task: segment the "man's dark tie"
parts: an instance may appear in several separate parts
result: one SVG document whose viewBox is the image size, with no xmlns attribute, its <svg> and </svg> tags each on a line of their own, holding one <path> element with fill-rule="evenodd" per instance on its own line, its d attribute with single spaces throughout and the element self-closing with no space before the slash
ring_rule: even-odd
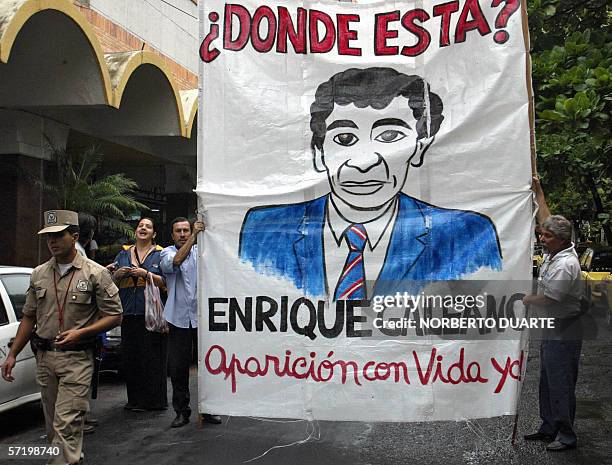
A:
<svg viewBox="0 0 612 465">
<path fill-rule="evenodd" d="M 362 224 L 352 224 L 344 234 L 349 247 L 349 253 L 341 275 L 338 281 L 334 295 L 334 300 L 361 300 L 366 298 L 365 270 L 363 260 L 363 252 L 367 239 L 367 232 Z"/>
</svg>

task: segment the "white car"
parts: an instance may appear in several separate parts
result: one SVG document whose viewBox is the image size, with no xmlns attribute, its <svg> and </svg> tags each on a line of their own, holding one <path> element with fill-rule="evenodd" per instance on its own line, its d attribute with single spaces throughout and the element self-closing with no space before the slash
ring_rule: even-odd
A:
<svg viewBox="0 0 612 465">
<path fill-rule="evenodd" d="M 29 286 L 30 276 L 32 272 L 31 268 L 0 266 L 0 363 L 3 363 L 9 351 L 9 346 L 16 335 L 21 317 L 21 311 L 25 302 L 26 292 Z M 39 388 L 36 382 L 36 365 L 34 355 L 28 343 L 20 353 L 13 371 L 13 375 L 15 379 L 12 383 L 7 382 L 0 378 L 0 413 L 29 402 L 40 400 Z"/>
</svg>

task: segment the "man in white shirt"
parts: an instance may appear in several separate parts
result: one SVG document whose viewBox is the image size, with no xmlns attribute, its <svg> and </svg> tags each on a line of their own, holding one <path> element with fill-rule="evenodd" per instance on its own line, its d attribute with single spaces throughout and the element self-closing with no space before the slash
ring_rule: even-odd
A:
<svg viewBox="0 0 612 465">
<path fill-rule="evenodd" d="M 527 296 L 523 299 L 523 303 L 544 311 L 550 316 L 554 316 L 556 328 L 548 332 L 541 342 L 540 353 L 540 371 L 539 404 L 542 423 L 538 431 L 524 436 L 526 440 L 537 440 L 552 441 L 547 447 L 547 451 L 560 451 L 575 448 L 577 444 L 577 438 L 573 428 L 576 407 L 575 388 L 577 380 L 582 340 L 575 334 L 566 335 L 563 330 L 572 323 L 579 324 L 576 320 L 581 313 L 580 300 L 582 294 L 581 271 L 577 254 L 571 241 L 572 225 L 567 219 L 559 215 L 551 216 L 538 180 L 534 179 L 534 189 L 540 209 L 538 213 L 538 219 L 540 223 L 540 240 L 547 253 L 540 269 L 537 294 Z"/>
<path fill-rule="evenodd" d="M 80 236 L 78 242 L 74 245 L 79 253 L 86 258 L 89 258 L 93 260 L 92 251 L 92 244 L 95 242 L 93 238 L 97 223 L 95 217 L 87 213 L 80 212 L 78 215 L 79 221 Z M 99 247 L 95 244 L 95 251 Z"/>
</svg>

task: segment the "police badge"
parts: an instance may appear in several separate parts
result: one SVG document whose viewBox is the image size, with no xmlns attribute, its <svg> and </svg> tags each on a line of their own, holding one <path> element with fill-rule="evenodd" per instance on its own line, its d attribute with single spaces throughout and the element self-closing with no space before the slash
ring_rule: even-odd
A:
<svg viewBox="0 0 612 465">
<path fill-rule="evenodd" d="M 82 292 L 86 292 L 88 287 L 88 281 L 86 280 L 78 280 L 76 287 L 77 290 Z"/>
<path fill-rule="evenodd" d="M 57 219 L 56 212 L 54 211 L 48 211 L 47 214 L 46 220 L 46 224 L 49 225 L 55 224 L 57 223 Z"/>
</svg>

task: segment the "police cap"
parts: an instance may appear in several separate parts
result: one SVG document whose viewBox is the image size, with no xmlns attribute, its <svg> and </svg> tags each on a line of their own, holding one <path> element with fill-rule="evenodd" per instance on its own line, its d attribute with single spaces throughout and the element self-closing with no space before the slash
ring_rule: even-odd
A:
<svg viewBox="0 0 612 465">
<path fill-rule="evenodd" d="M 77 226 L 79 225 L 78 219 L 78 215 L 76 212 L 67 210 L 50 210 L 44 212 L 44 227 L 38 233 L 39 235 L 49 233 L 60 232 L 72 225 Z"/>
</svg>

